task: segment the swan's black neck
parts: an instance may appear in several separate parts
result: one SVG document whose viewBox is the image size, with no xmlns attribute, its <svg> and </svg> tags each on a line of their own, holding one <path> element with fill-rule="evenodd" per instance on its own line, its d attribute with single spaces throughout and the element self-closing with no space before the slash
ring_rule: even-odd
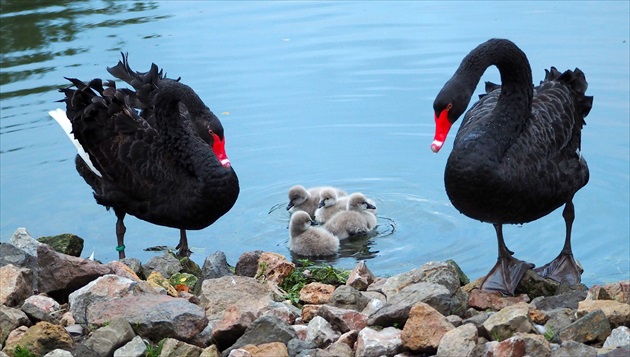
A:
<svg viewBox="0 0 630 357">
<path fill-rule="evenodd" d="M 481 77 L 488 67 L 493 65 L 497 67 L 501 76 L 501 95 L 493 115 L 500 115 L 501 109 L 509 105 L 510 112 L 529 115 L 531 111 L 533 91 L 531 68 L 526 55 L 511 41 L 500 39 L 492 39 L 478 46 L 465 57 L 453 77 L 465 84 L 471 96 Z"/>
<path fill-rule="evenodd" d="M 527 57 L 518 47 L 508 40 L 492 39 L 478 46 L 466 56 L 447 86 L 455 86 L 447 90 L 454 92 L 460 91 L 460 98 L 465 99 L 466 107 L 481 77 L 487 68 L 495 64 L 501 75 L 501 90 L 499 98 L 493 110 L 487 113 L 481 108 L 475 109 L 475 113 L 483 116 L 475 119 L 475 124 L 459 133 L 453 150 L 494 153 L 493 158 L 500 161 L 507 150 L 521 131 L 531 114 L 533 90 L 531 70 Z M 462 127 L 467 125 L 463 122 Z"/>
</svg>

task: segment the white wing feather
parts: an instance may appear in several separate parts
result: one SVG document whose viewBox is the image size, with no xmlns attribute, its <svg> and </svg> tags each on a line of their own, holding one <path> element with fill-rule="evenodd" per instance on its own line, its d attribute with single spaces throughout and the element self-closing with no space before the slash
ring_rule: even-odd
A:
<svg viewBox="0 0 630 357">
<path fill-rule="evenodd" d="M 79 155 L 88 166 L 97 176 L 102 177 L 101 173 L 95 168 L 88 155 L 83 148 L 80 143 L 76 139 L 72 133 L 72 128 L 70 120 L 68 119 L 64 110 L 58 108 L 49 112 L 49 115 L 53 117 L 61 127 L 77 149 Z"/>
</svg>

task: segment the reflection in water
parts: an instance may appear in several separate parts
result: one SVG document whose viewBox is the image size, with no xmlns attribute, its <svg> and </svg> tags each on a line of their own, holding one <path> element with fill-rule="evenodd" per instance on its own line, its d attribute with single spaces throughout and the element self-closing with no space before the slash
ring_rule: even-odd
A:
<svg viewBox="0 0 630 357">
<path fill-rule="evenodd" d="M 0 85 L 5 85 L 39 77 L 55 70 L 55 65 L 45 65 L 61 56 L 73 56 L 87 51 L 86 47 L 73 47 L 61 49 L 53 49 L 55 43 L 68 43 L 76 40 L 78 36 L 88 29 L 98 27 L 108 28 L 154 21 L 167 16 L 148 17 L 144 12 L 158 8 L 157 2 L 106 1 L 102 2 L 88 1 L 60 0 L 56 1 L 2 1 L 2 22 L 0 43 L 2 70 L 0 74 Z M 54 86 L 30 86 L 26 88 L 4 88 L 0 94 L 0 99 L 25 96 L 29 94 L 46 92 L 58 88 Z M 88 17 L 93 17 L 93 21 L 84 21 Z M 121 14 L 127 17 L 121 19 Z"/>
</svg>

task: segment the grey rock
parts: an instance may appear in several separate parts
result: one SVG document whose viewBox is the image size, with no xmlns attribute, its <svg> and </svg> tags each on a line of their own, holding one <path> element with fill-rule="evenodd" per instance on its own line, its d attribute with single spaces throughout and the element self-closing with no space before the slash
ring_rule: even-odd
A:
<svg viewBox="0 0 630 357">
<path fill-rule="evenodd" d="M 264 343 L 277 342 L 287 343 L 292 339 L 297 337 L 296 333 L 290 325 L 283 321 L 273 316 L 262 316 L 257 319 L 248 327 L 243 335 L 228 349 L 223 352 L 223 356 L 227 356 L 231 350 L 239 348 L 249 344 L 259 345 Z"/>
<path fill-rule="evenodd" d="M 321 348 L 325 347 L 329 345 L 336 340 L 340 336 L 332 328 L 332 326 L 325 319 L 320 316 L 316 316 L 310 321 L 308 325 L 306 337 L 306 341 L 312 341 L 317 347 Z"/>
<path fill-rule="evenodd" d="M 626 345 L 624 346 L 613 347 L 603 348 L 599 350 L 598 349 L 597 357 L 625 357 L 630 356 L 630 345 Z"/>
<path fill-rule="evenodd" d="M 577 309 L 578 307 L 578 303 L 586 298 L 587 291 L 570 291 L 559 295 L 549 296 L 540 296 L 533 299 L 530 304 L 536 308 L 540 310 L 545 311 L 553 310 L 562 308 Z"/>
<path fill-rule="evenodd" d="M 215 319 L 213 320 L 209 320 L 208 323 L 204 329 L 190 340 L 191 343 L 200 346 L 205 346 L 212 345 L 214 342 L 212 336 L 215 327 L 219 322 L 221 320 Z"/>
<path fill-rule="evenodd" d="M 369 316 L 375 313 L 379 310 L 384 307 L 385 303 L 382 301 L 378 299 L 372 299 L 362 311 L 362 313 L 366 315 L 367 316 Z"/>
<path fill-rule="evenodd" d="M 130 324 L 123 318 L 115 318 L 106 326 L 99 328 L 92 333 L 88 339 L 84 342 L 86 346 L 95 352 L 96 356 L 103 357 L 111 356 L 115 350 L 130 341 L 136 336 Z"/>
<path fill-rule="evenodd" d="M 401 340 L 401 335 L 402 331 L 391 326 L 379 331 L 369 327 L 367 327 L 359 332 L 356 345 L 356 357 L 371 357 L 392 356 L 403 350 L 403 346 Z"/>
<path fill-rule="evenodd" d="M 202 351 L 200 347 L 196 346 L 171 338 L 167 338 L 163 345 L 160 357 L 167 357 L 171 356 L 184 357 L 199 357 Z"/>
<path fill-rule="evenodd" d="M 347 309 L 351 309 L 357 311 L 362 311 L 367 305 L 370 301 L 370 299 L 362 295 L 360 291 L 350 286 L 345 285 L 341 285 L 335 289 L 329 300 L 327 304 L 335 306 L 340 308 Z"/>
<path fill-rule="evenodd" d="M 175 298 L 165 295 L 155 295 L 146 294 L 135 296 L 129 296 L 97 302 L 89 306 L 86 315 L 89 323 L 100 324 L 118 317 L 122 317 L 132 324 L 139 335 L 158 341 L 163 338 L 170 337 L 185 341 L 189 341 L 199 334 L 206 326 L 208 322 L 202 308 L 181 298 Z"/>
<path fill-rule="evenodd" d="M 533 326 L 529 318 L 529 304 L 521 302 L 507 307 L 490 316 L 483 324 L 483 326 L 493 340 L 501 341 L 513 335 L 518 332 L 527 333 L 533 330 Z"/>
<path fill-rule="evenodd" d="M 144 356 L 147 349 L 147 345 L 144 341 L 141 336 L 135 336 L 133 339 L 121 347 L 115 350 L 113 356 L 116 357 L 140 357 Z"/>
<path fill-rule="evenodd" d="M 611 334 L 606 339 L 603 345 L 604 348 L 609 347 L 614 347 L 630 345 L 630 329 L 625 326 L 621 326 L 612 330 Z"/>
<path fill-rule="evenodd" d="M 246 252 L 241 255 L 236 265 L 235 270 L 236 275 L 250 277 L 255 277 L 258 267 L 258 261 L 260 257 L 263 252 L 262 250 L 256 250 L 254 251 Z"/>
<path fill-rule="evenodd" d="M 571 340 L 584 343 L 593 342 L 604 342 L 607 337 L 611 334 L 611 326 L 606 316 L 602 310 L 595 310 L 585 315 L 563 329 L 559 333 L 559 337 L 561 341 L 566 341 Z"/>
<path fill-rule="evenodd" d="M 225 252 L 217 251 L 206 257 L 202 269 L 202 273 L 201 280 L 208 279 L 213 279 L 234 275 L 230 270 L 226 260 Z"/>
<path fill-rule="evenodd" d="M 37 248 L 42 244 L 33 238 L 26 229 L 27 228 L 19 227 L 13 234 L 8 243 L 24 251 L 28 254 L 32 256 L 37 256 Z"/>
<path fill-rule="evenodd" d="M 147 263 L 143 265 L 143 274 L 147 277 L 154 271 L 161 273 L 166 279 L 170 278 L 172 275 L 181 271 L 183 267 L 177 258 L 173 254 L 169 252 L 165 252 L 163 255 L 159 256 L 152 257 Z"/>
<path fill-rule="evenodd" d="M 25 313 L 19 309 L 14 308 L 10 307 L 0 304 L 0 345 L 4 344 L 7 337 L 11 331 L 20 326 L 30 326 L 31 322 Z"/>
<path fill-rule="evenodd" d="M 21 310 L 32 320 L 36 322 L 39 321 L 45 321 L 54 323 L 57 319 L 51 314 L 60 311 L 60 305 L 53 299 L 49 297 L 42 295 L 33 295 L 26 299 L 22 305 Z"/>
<path fill-rule="evenodd" d="M 0 267 L 4 266 L 8 264 L 12 264 L 18 267 L 25 268 L 35 271 L 37 266 L 37 262 L 36 257 L 17 247 L 11 244 L 2 242 L 4 243 L 0 243 Z M 35 288 L 32 290 L 36 290 Z"/>
<path fill-rule="evenodd" d="M 463 356 L 467 356 L 471 354 L 476 345 L 478 337 L 478 331 L 476 326 L 472 324 L 465 324 L 445 333 L 440 341 L 437 351 L 437 357 Z"/>
<path fill-rule="evenodd" d="M 300 354 L 304 353 L 304 354 L 308 353 L 312 350 L 314 350 L 317 348 L 316 344 L 312 341 L 308 341 L 302 340 L 298 338 L 293 338 L 287 343 L 287 347 L 290 357 L 294 357 Z"/>
<path fill-rule="evenodd" d="M 408 285 L 389 298 L 387 304 L 369 317 L 368 325 L 391 326 L 395 324 L 404 325 L 411 307 L 418 302 L 425 302 L 443 315 L 447 316 L 455 312 L 463 312 L 467 303 L 467 298 L 461 289 L 457 289 L 455 293 L 451 293 L 446 286 L 434 283 L 420 282 Z M 434 277 L 439 278 L 439 274 Z M 457 278 L 457 285 L 459 281 Z"/>
<path fill-rule="evenodd" d="M 486 337 L 491 337 L 484 334 L 487 332 L 485 330 L 485 328 L 483 328 L 483 324 L 490 316 L 494 314 L 494 312 L 490 311 L 482 311 L 484 312 L 480 312 L 473 316 L 462 320 L 462 325 L 470 323 L 474 325 L 478 328 L 479 332 Z"/>
<path fill-rule="evenodd" d="M 591 346 L 581 343 L 574 341 L 564 341 L 558 348 L 554 349 L 552 347 L 551 357 L 561 357 L 574 356 L 593 357 L 597 356 L 597 349 Z"/>
<path fill-rule="evenodd" d="M 145 278 L 141 261 L 139 259 L 131 257 L 127 257 L 120 260 L 120 262 L 124 264 L 130 268 L 137 276 L 141 278 Z"/>
<path fill-rule="evenodd" d="M 450 316 L 446 316 L 446 320 L 450 323 L 455 327 L 457 327 L 461 325 L 463 320 L 460 316 L 454 315 L 448 315 Z"/>
<path fill-rule="evenodd" d="M 54 350 L 49 352 L 44 355 L 43 357 L 73 357 L 72 353 L 69 351 L 68 351 L 61 349 L 56 349 Z"/>
<path fill-rule="evenodd" d="M 567 308 L 559 308 L 561 309 L 556 309 L 546 312 L 549 317 L 548 321 L 544 325 L 546 331 L 548 331 L 553 334 L 552 342 L 560 343 L 561 341 L 559 336 L 559 332 L 571 324 L 576 320 L 575 311 Z"/>
</svg>

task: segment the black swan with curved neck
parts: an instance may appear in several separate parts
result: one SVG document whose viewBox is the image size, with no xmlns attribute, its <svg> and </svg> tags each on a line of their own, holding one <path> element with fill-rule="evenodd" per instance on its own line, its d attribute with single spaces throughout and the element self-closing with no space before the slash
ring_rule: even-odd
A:
<svg viewBox="0 0 630 357">
<path fill-rule="evenodd" d="M 96 79 L 86 83 L 74 78 L 67 78 L 74 85 L 60 90 L 65 94 L 66 111 L 58 109 L 49 113 L 60 123 L 79 151 L 75 161 L 77 171 L 93 189 L 96 202 L 115 211 L 117 218 L 116 229 L 119 257 L 124 258 L 124 235 L 126 230 L 123 220 L 127 213 L 152 223 L 180 229 L 180 240 L 177 247 L 179 256 L 189 256 L 191 252 L 188 246 L 186 230 L 198 230 L 209 226 L 231 209 L 240 193 L 238 179 L 225 152 L 225 139 L 222 124 L 191 88 L 177 80 L 169 79 L 153 63 L 150 72 L 133 72 L 128 64 L 127 56 L 123 54 L 123 59 L 114 67 L 107 69 L 113 76 L 130 84 L 134 89 L 116 88 L 115 81 Z"/>
<path fill-rule="evenodd" d="M 564 205 L 563 217 L 566 224 L 566 235 L 563 250 L 551 263 L 534 270 L 543 277 L 579 284 L 582 270 L 573 258 L 571 247 L 571 230 L 574 217 L 573 197 L 578 190 L 587 184 L 589 177 L 588 167 L 581 153 L 581 130 L 592 105 L 592 97 L 585 95 L 587 83 L 583 72 L 577 68 L 560 73 L 553 66 L 539 86 L 533 87 L 531 69 L 526 55 L 512 42 L 502 39 L 492 39 L 476 47 L 466 56 L 453 76 L 443 87 L 434 101 L 436 132 L 431 148 L 436 153 L 440 150 L 451 126 L 464 112 L 482 75 L 489 66 L 495 65 L 500 73 L 502 85 L 486 83 L 486 93 L 466 114 L 456 136 L 445 169 L 445 187 L 452 204 L 465 216 L 494 224 L 498 242 L 498 261 L 481 284 L 481 289 L 513 295 L 517 285 L 527 269 L 533 268 L 532 264 L 514 258 L 504 242 L 502 224 L 520 224 L 536 220 Z"/>
</svg>

